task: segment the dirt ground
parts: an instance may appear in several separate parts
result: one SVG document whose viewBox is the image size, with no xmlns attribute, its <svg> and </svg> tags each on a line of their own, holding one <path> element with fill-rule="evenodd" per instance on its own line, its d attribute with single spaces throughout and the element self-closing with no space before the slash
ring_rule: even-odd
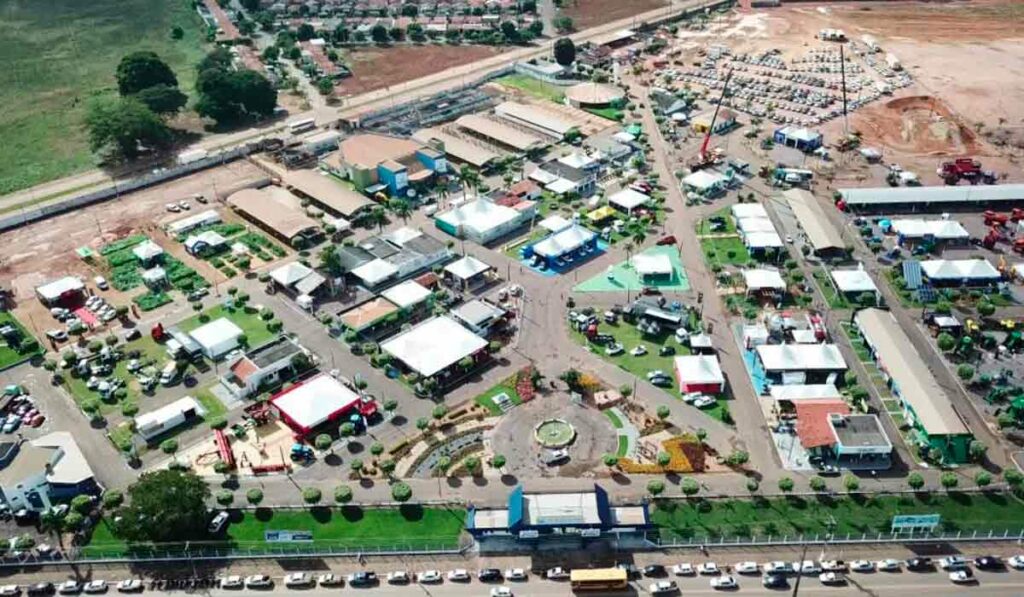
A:
<svg viewBox="0 0 1024 597">
<path fill-rule="evenodd" d="M 185 217 L 180 213 L 170 213 L 165 210 L 165 203 L 186 199 L 197 193 L 223 198 L 235 190 L 253 184 L 266 175 L 247 161 L 238 161 L 161 185 L 124 195 L 118 199 L 102 203 L 5 233 L 0 248 L 0 282 L 12 289 L 17 312 L 22 321 L 39 331 L 53 323 L 47 311 L 34 297 L 34 287 L 66 275 L 82 276 L 92 287 L 92 278 L 99 273 L 75 255 L 75 249 L 86 246 L 95 249 L 114 240 L 139 232 L 148 233 L 158 244 L 211 281 L 223 282 L 225 277 L 207 263 L 197 260 L 186 254 L 180 244 L 169 240 L 159 227 L 168 222 Z M 112 289 L 102 294 L 113 305 L 127 304 L 134 292 L 124 294 Z M 227 219 L 234 219 L 229 210 L 219 203 L 212 203 L 208 206 L 218 208 Z M 193 202 L 192 213 L 206 207 Z"/>
<path fill-rule="evenodd" d="M 667 6 L 668 2 L 661 0 L 566 0 L 560 13 L 572 18 L 576 29 L 580 30 L 621 19 Z"/>
<path fill-rule="evenodd" d="M 429 75 L 450 68 L 467 64 L 488 58 L 501 53 L 506 49 L 497 47 L 473 45 L 461 46 L 445 46 L 424 45 L 420 46 L 399 46 L 381 49 L 361 49 L 349 51 L 346 56 L 349 65 L 353 72 L 353 76 L 342 80 L 338 88 L 339 95 L 359 94 L 387 87 Z"/>
</svg>

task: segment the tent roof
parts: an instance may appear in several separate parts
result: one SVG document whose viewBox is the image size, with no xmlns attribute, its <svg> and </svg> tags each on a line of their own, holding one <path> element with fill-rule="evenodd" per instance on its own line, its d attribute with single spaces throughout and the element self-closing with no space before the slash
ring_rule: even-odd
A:
<svg viewBox="0 0 1024 597">
<path fill-rule="evenodd" d="M 744 235 L 744 241 L 747 246 L 753 248 L 759 248 L 782 247 L 783 245 L 781 238 L 776 232 L 753 232 Z"/>
<path fill-rule="evenodd" d="M 398 268 L 392 264 L 382 259 L 378 258 L 361 265 L 352 270 L 351 273 L 362 280 L 363 282 L 372 286 L 390 277 L 398 272 Z"/>
<path fill-rule="evenodd" d="M 465 357 L 473 355 L 487 346 L 487 342 L 474 334 L 448 316 L 440 316 L 428 320 L 405 332 L 384 342 L 381 346 L 381 350 L 391 355 L 424 377 L 429 377 L 456 363 Z"/>
<path fill-rule="evenodd" d="M 852 270 L 832 270 L 830 273 L 838 289 L 842 292 L 878 292 L 877 287 L 867 272 L 860 269 Z"/>
<path fill-rule="evenodd" d="M 558 257 L 581 247 L 596 237 L 595 233 L 579 225 L 574 225 L 543 240 L 533 245 L 533 250 L 536 254 L 549 258 Z"/>
<path fill-rule="evenodd" d="M 84 289 L 84 284 L 80 278 L 72 276 L 67 276 L 45 284 L 36 288 L 37 293 L 44 298 L 48 300 L 54 300 L 59 298 L 64 294 L 70 291 L 80 291 Z"/>
<path fill-rule="evenodd" d="M 751 270 L 743 270 L 742 273 L 746 285 L 748 289 L 770 289 L 785 290 L 787 286 L 780 273 L 776 270 L 762 269 L 753 269 Z"/>
<path fill-rule="evenodd" d="M 680 384 L 724 383 L 725 381 L 717 356 L 709 355 L 691 355 L 689 356 L 677 356 L 674 360 L 674 364 L 677 374 Z"/>
<path fill-rule="evenodd" d="M 298 261 L 295 261 L 276 268 L 269 273 L 272 279 L 283 286 L 290 287 L 311 274 L 313 270 Z"/>
<path fill-rule="evenodd" d="M 640 253 L 631 257 L 631 263 L 639 275 L 670 275 L 674 272 L 671 260 L 668 255 L 661 253 Z"/>
<path fill-rule="evenodd" d="M 967 259 L 965 260 L 931 260 L 921 262 L 921 268 L 928 278 L 937 280 L 946 279 L 997 279 L 1001 277 L 1000 272 L 985 259 Z"/>
<path fill-rule="evenodd" d="M 687 175 L 682 181 L 684 185 L 696 188 L 703 191 L 725 182 L 725 177 L 713 171 L 701 170 Z"/>
<path fill-rule="evenodd" d="M 737 219 L 754 217 L 757 218 L 768 218 L 768 214 L 764 206 L 759 203 L 739 203 L 732 206 L 730 209 L 732 216 Z"/>
<path fill-rule="evenodd" d="M 763 344 L 756 347 L 758 355 L 766 370 L 775 371 L 843 370 L 847 368 L 846 363 L 838 347 L 833 344 L 791 344 L 781 345 Z"/>
<path fill-rule="evenodd" d="M 383 291 L 381 295 L 389 301 L 401 308 L 407 308 L 418 304 L 430 297 L 431 293 L 428 289 L 414 281 L 409 280 Z"/>
<path fill-rule="evenodd" d="M 537 225 L 552 232 L 558 232 L 572 225 L 572 221 L 558 214 L 553 214 L 544 219 Z"/>
<path fill-rule="evenodd" d="M 298 425 L 307 431 L 329 420 L 338 413 L 349 409 L 358 404 L 361 399 L 357 394 L 329 375 L 321 373 L 282 392 L 271 398 L 271 403 Z"/>
<path fill-rule="evenodd" d="M 462 258 L 446 266 L 443 270 L 460 279 L 464 280 L 472 278 L 489 270 L 492 269 L 490 265 L 470 255 L 467 255 Z"/>
<path fill-rule="evenodd" d="M 738 220 L 737 226 L 740 231 L 745 234 L 765 232 L 777 232 L 770 219 L 759 217 L 745 217 Z"/>
<path fill-rule="evenodd" d="M 970 234 L 959 222 L 952 220 L 894 219 L 891 226 L 895 232 L 908 238 L 919 238 L 930 235 L 940 240 L 948 240 L 969 238 Z"/>
<path fill-rule="evenodd" d="M 225 317 L 221 317 L 189 332 L 189 335 L 202 347 L 208 351 L 217 347 L 221 344 L 230 341 L 234 341 L 243 334 L 243 330 L 229 319 Z"/>
<path fill-rule="evenodd" d="M 615 193 L 608 198 L 608 203 L 617 205 L 627 210 L 631 210 L 635 208 L 646 204 L 651 200 L 650 196 L 630 188 L 625 188 Z"/>
</svg>

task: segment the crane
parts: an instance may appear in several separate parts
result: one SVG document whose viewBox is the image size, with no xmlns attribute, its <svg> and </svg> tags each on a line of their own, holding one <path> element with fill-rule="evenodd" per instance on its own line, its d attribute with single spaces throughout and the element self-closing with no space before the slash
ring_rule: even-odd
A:
<svg viewBox="0 0 1024 597">
<path fill-rule="evenodd" d="M 690 168 L 695 171 L 710 166 L 714 160 L 714 156 L 708 153 L 708 148 L 715 124 L 730 81 L 734 70 L 730 69 L 726 75 L 723 84 L 722 91 L 715 106 L 710 124 L 701 145 L 697 160 Z"/>
</svg>

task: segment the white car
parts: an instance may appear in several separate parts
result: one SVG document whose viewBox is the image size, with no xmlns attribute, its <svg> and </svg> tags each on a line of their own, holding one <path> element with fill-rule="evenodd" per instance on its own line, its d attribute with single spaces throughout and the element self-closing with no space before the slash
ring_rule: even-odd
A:
<svg viewBox="0 0 1024 597">
<path fill-rule="evenodd" d="M 178 202 L 179 207 L 183 210 L 190 210 L 191 207 L 187 200 L 182 200 Z"/>
<path fill-rule="evenodd" d="M 169 203 L 165 205 L 166 210 L 169 212 L 175 213 L 180 212 L 180 208 L 177 204 L 173 203 Z"/>
<path fill-rule="evenodd" d="M 119 592 L 134 592 L 141 591 L 143 587 L 142 581 L 138 579 L 126 579 L 119 582 L 116 587 Z"/>
<path fill-rule="evenodd" d="M 97 276 L 93 279 L 95 284 L 99 290 L 109 290 L 109 284 L 105 277 L 101 276 Z"/>
<path fill-rule="evenodd" d="M 659 581 L 649 585 L 648 589 L 650 594 L 660 594 L 673 593 L 678 591 L 678 587 L 674 581 Z"/>
<path fill-rule="evenodd" d="M 639 345 L 630 350 L 630 354 L 636 357 L 646 355 L 648 351 L 644 345 Z"/>
<path fill-rule="evenodd" d="M 705 575 L 716 575 L 720 573 L 720 571 L 716 563 L 712 562 L 702 562 L 697 567 L 698 574 Z"/>
<path fill-rule="evenodd" d="M 694 567 L 689 563 L 682 563 L 671 566 L 672 573 L 677 576 L 691 576 L 696 574 Z"/>
<path fill-rule="evenodd" d="M 974 582 L 974 577 L 972 573 L 969 569 L 964 569 L 958 570 L 949 573 L 949 578 L 953 583 L 962 584 Z"/>
<path fill-rule="evenodd" d="M 876 563 L 877 568 L 879 571 L 892 572 L 901 571 L 901 565 L 899 560 L 893 559 L 884 559 L 886 560 L 881 560 Z"/>
<path fill-rule="evenodd" d="M 550 580 L 561 580 L 568 579 L 570 575 L 569 571 L 561 567 L 553 567 L 555 568 L 548 569 L 545 574 L 545 577 Z"/>
<path fill-rule="evenodd" d="M 710 407 L 715 405 L 716 403 L 715 399 L 706 395 L 702 395 L 694 400 L 692 405 L 699 409 Z"/>
<path fill-rule="evenodd" d="M 833 585 L 844 584 L 846 581 L 845 577 L 840 573 L 828 571 L 830 572 L 824 572 L 819 575 L 819 581 L 824 584 Z"/>
<path fill-rule="evenodd" d="M 622 353 L 624 350 L 624 346 L 620 343 L 613 343 L 605 348 L 605 354 L 609 356 L 615 356 Z"/>
<path fill-rule="evenodd" d="M 470 575 L 467 569 L 453 569 L 448 572 L 447 577 L 449 581 L 468 582 L 470 579 Z"/>
<path fill-rule="evenodd" d="M 90 581 L 84 585 L 83 589 L 85 593 L 92 594 L 104 593 L 108 590 L 108 586 L 105 580 L 94 580 Z"/>
<path fill-rule="evenodd" d="M 1007 562 L 1009 566 L 1015 569 L 1024 569 L 1024 555 L 1015 555 L 1008 558 Z"/>
<path fill-rule="evenodd" d="M 844 572 L 847 570 L 847 566 L 845 562 L 841 560 L 827 560 L 820 563 L 822 570 L 826 572 Z"/>
<path fill-rule="evenodd" d="M 237 575 L 232 575 L 221 578 L 220 583 L 220 589 L 232 589 L 239 588 L 243 587 L 244 583 L 243 578 Z"/>
<path fill-rule="evenodd" d="M 342 585 L 343 581 L 341 576 L 331 573 L 321 574 L 318 578 L 318 584 L 324 587 L 337 586 Z"/>
<path fill-rule="evenodd" d="M 710 586 L 715 589 L 733 589 L 738 588 L 738 583 L 734 577 L 727 575 L 710 579 Z"/>
<path fill-rule="evenodd" d="M 73 580 L 69 580 L 58 585 L 57 590 L 59 594 L 76 594 L 81 591 L 81 587 L 78 582 Z"/>
<path fill-rule="evenodd" d="M 269 576 L 261 574 L 249 575 L 245 580 L 245 588 L 264 588 L 272 586 L 273 582 Z"/>
<path fill-rule="evenodd" d="M 386 579 L 389 584 L 408 584 L 410 580 L 409 574 L 405 571 L 392 571 L 387 574 Z"/>
<path fill-rule="evenodd" d="M 419 583 L 438 583 L 443 580 L 443 576 L 439 570 L 429 570 L 418 573 L 415 580 Z"/>
<path fill-rule="evenodd" d="M 287 575 L 284 580 L 285 587 L 305 587 L 311 585 L 313 580 L 310 574 L 303 572 L 295 572 Z"/>
<path fill-rule="evenodd" d="M 850 570 L 857 572 L 871 572 L 875 570 L 875 565 L 872 561 L 866 560 L 856 560 L 850 563 Z"/>
<path fill-rule="evenodd" d="M 802 562 L 797 561 L 793 563 L 793 570 L 800 574 L 811 575 L 817 575 L 822 571 L 820 566 L 812 560 L 805 560 Z"/>
<path fill-rule="evenodd" d="M 759 566 L 756 562 L 750 561 L 743 561 L 745 562 L 740 562 L 735 565 L 735 571 L 740 574 L 759 574 Z"/>
<path fill-rule="evenodd" d="M 968 566 L 966 559 L 958 556 L 950 556 L 942 558 L 939 562 L 940 569 L 952 571 L 966 569 Z"/>
<path fill-rule="evenodd" d="M 525 569 L 519 568 L 510 568 L 505 570 L 504 577 L 505 575 L 506 580 L 513 581 L 524 581 L 529 577 Z"/>
<path fill-rule="evenodd" d="M 492 587 L 490 591 L 491 597 L 513 597 L 513 592 L 509 587 L 501 586 L 496 587 Z"/>
<path fill-rule="evenodd" d="M 21 591 L 20 586 L 16 584 L 12 584 L 10 585 L 6 585 L 0 586 L 0 595 L 7 596 L 20 595 Z"/>
<path fill-rule="evenodd" d="M 790 563 L 781 561 L 772 561 L 764 564 L 763 568 L 765 574 L 787 574 L 791 573 L 793 569 Z"/>
</svg>

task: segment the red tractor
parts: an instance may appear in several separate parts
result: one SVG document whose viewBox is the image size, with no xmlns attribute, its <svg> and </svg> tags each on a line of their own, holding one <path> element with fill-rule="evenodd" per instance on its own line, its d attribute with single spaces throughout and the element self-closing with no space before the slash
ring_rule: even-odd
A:
<svg viewBox="0 0 1024 597">
<path fill-rule="evenodd" d="M 1013 241 L 1012 247 L 1013 251 L 1020 254 L 1024 254 L 1024 238 L 1018 238 Z"/>
<path fill-rule="evenodd" d="M 991 210 L 986 210 L 983 214 L 985 226 L 1001 226 L 1005 227 L 1010 219 L 1010 217 L 1005 214 L 998 213 Z"/>
<path fill-rule="evenodd" d="M 1006 242 L 1008 239 L 1005 233 L 997 227 L 993 226 L 988 233 L 982 240 L 982 245 L 986 248 L 991 250 L 1000 242 Z"/>
<path fill-rule="evenodd" d="M 1010 216 L 1010 220 L 1016 223 L 1024 219 L 1024 208 L 1013 208 Z"/>
<path fill-rule="evenodd" d="M 962 180 L 966 180 L 973 184 L 977 184 L 983 182 L 986 184 L 993 184 L 996 178 L 995 173 L 988 171 L 983 171 L 981 162 L 970 158 L 957 158 L 953 161 L 942 162 L 937 170 L 937 174 L 942 178 L 947 185 L 958 185 Z"/>
</svg>

